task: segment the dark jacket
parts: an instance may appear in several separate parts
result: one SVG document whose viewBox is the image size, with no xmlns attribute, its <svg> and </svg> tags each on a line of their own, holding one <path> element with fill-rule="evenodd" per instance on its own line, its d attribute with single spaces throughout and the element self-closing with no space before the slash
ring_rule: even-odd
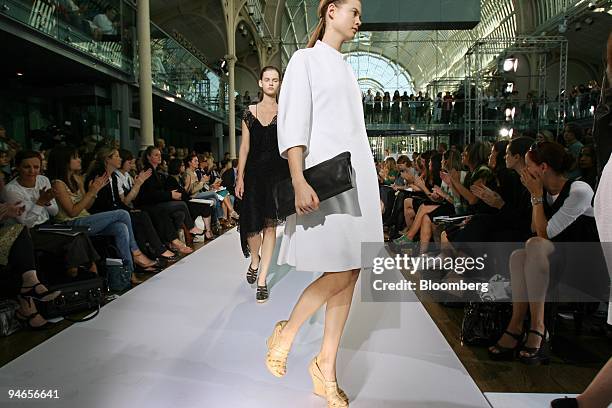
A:
<svg viewBox="0 0 612 408">
<path fill-rule="evenodd" d="M 136 199 L 136 206 L 148 206 L 163 202 L 172 201 L 172 196 L 171 192 L 166 190 L 165 185 L 165 176 L 147 164 L 144 169 L 152 168 L 152 174 L 143 184 Z"/>
</svg>

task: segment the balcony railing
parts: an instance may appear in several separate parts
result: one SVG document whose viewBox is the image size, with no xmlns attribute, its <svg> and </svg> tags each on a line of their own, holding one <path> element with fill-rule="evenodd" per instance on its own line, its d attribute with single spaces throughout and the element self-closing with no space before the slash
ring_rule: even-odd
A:
<svg viewBox="0 0 612 408">
<path fill-rule="evenodd" d="M 131 3 L 120 1 L 110 2 L 115 11 L 108 11 L 108 2 L 88 1 L 86 6 L 79 7 L 73 0 L 0 0 L 0 14 L 31 28 L 43 35 L 104 63 L 128 75 L 136 82 L 138 78 L 138 41 L 136 34 L 136 10 Z M 168 100 L 182 100 L 202 109 L 223 121 L 227 121 L 228 111 L 228 80 L 196 57 L 169 35 L 155 25 L 151 24 L 152 70 L 152 79 L 154 87 L 161 91 Z"/>
</svg>

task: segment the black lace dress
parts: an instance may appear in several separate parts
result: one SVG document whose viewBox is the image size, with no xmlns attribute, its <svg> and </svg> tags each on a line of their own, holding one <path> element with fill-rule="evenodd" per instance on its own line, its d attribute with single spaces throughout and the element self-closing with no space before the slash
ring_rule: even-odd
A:
<svg viewBox="0 0 612 408">
<path fill-rule="evenodd" d="M 281 157 L 278 150 L 276 116 L 269 125 L 265 126 L 246 108 L 244 114 L 243 119 L 248 127 L 250 135 L 249 151 L 244 172 L 244 191 L 240 209 L 239 229 L 242 248 L 245 258 L 250 256 L 247 238 L 258 234 L 266 227 L 277 226 L 285 220 L 277 219 L 272 191 L 275 183 L 290 176 L 287 160 Z"/>
</svg>

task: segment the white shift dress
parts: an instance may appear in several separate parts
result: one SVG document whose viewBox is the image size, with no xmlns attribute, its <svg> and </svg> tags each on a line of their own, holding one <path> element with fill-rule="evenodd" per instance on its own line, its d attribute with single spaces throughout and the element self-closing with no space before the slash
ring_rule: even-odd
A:
<svg viewBox="0 0 612 408">
<path fill-rule="evenodd" d="M 594 208 L 595 218 L 600 239 L 603 244 L 604 254 L 611 280 L 612 280 L 612 153 L 602 172 L 594 201 Z M 610 298 L 607 323 L 612 325 L 612 292 Z"/>
<path fill-rule="evenodd" d="M 373 157 L 367 137 L 360 90 L 351 66 L 343 60 L 343 54 L 319 40 L 313 48 L 298 50 L 292 57 L 288 65 L 281 89 L 277 122 L 279 150 L 282 157 L 287 158 L 287 150 L 292 147 L 305 146 L 305 168 L 309 168 L 346 151 L 350 151 L 356 188 L 322 202 L 318 211 L 305 215 L 292 215 L 287 220 L 280 248 L 278 265 L 288 264 L 300 271 L 321 272 L 340 272 L 369 266 L 361 256 L 361 246 L 363 242 L 383 243 L 383 233 L 378 182 Z"/>
</svg>

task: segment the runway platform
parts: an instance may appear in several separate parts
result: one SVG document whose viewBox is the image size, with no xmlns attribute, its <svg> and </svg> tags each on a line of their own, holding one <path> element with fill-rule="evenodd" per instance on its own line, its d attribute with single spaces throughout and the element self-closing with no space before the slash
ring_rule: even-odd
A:
<svg viewBox="0 0 612 408">
<path fill-rule="evenodd" d="M 324 400 L 312 394 L 307 365 L 318 349 L 322 335 L 322 310 L 304 325 L 290 354 L 287 375 L 280 380 L 269 374 L 264 366 L 265 342 L 277 320 L 286 319 L 301 291 L 315 278 L 312 273 L 295 271 L 287 267 L 274 267 L 270 274 L 270 300 L 264 304 L 256 304 L 253 289 L 244 281 L 248 260 L 241 255 L 238 232 L 232 230 L 104 307 L 99 316 L 88 322 L 73 325 L 0 369 L 0 405 L 21 407 L 104 408 L 110 407 L 183 408 L 303 408 L 326 407 Z M 369 303 L 360 301 L 360 291 L 356 289 L 356 297 L 342 342 L 338 366 L 339 383 L 351 398 L 351 407 L 401 408 L 408 407 L 454 408 L 491 407 L 489 403 L 467 372 L 419 301 L 396 303 Z M 59 399 L 8 401 L 7 389 L 57 390 Z"/>
</svg>

